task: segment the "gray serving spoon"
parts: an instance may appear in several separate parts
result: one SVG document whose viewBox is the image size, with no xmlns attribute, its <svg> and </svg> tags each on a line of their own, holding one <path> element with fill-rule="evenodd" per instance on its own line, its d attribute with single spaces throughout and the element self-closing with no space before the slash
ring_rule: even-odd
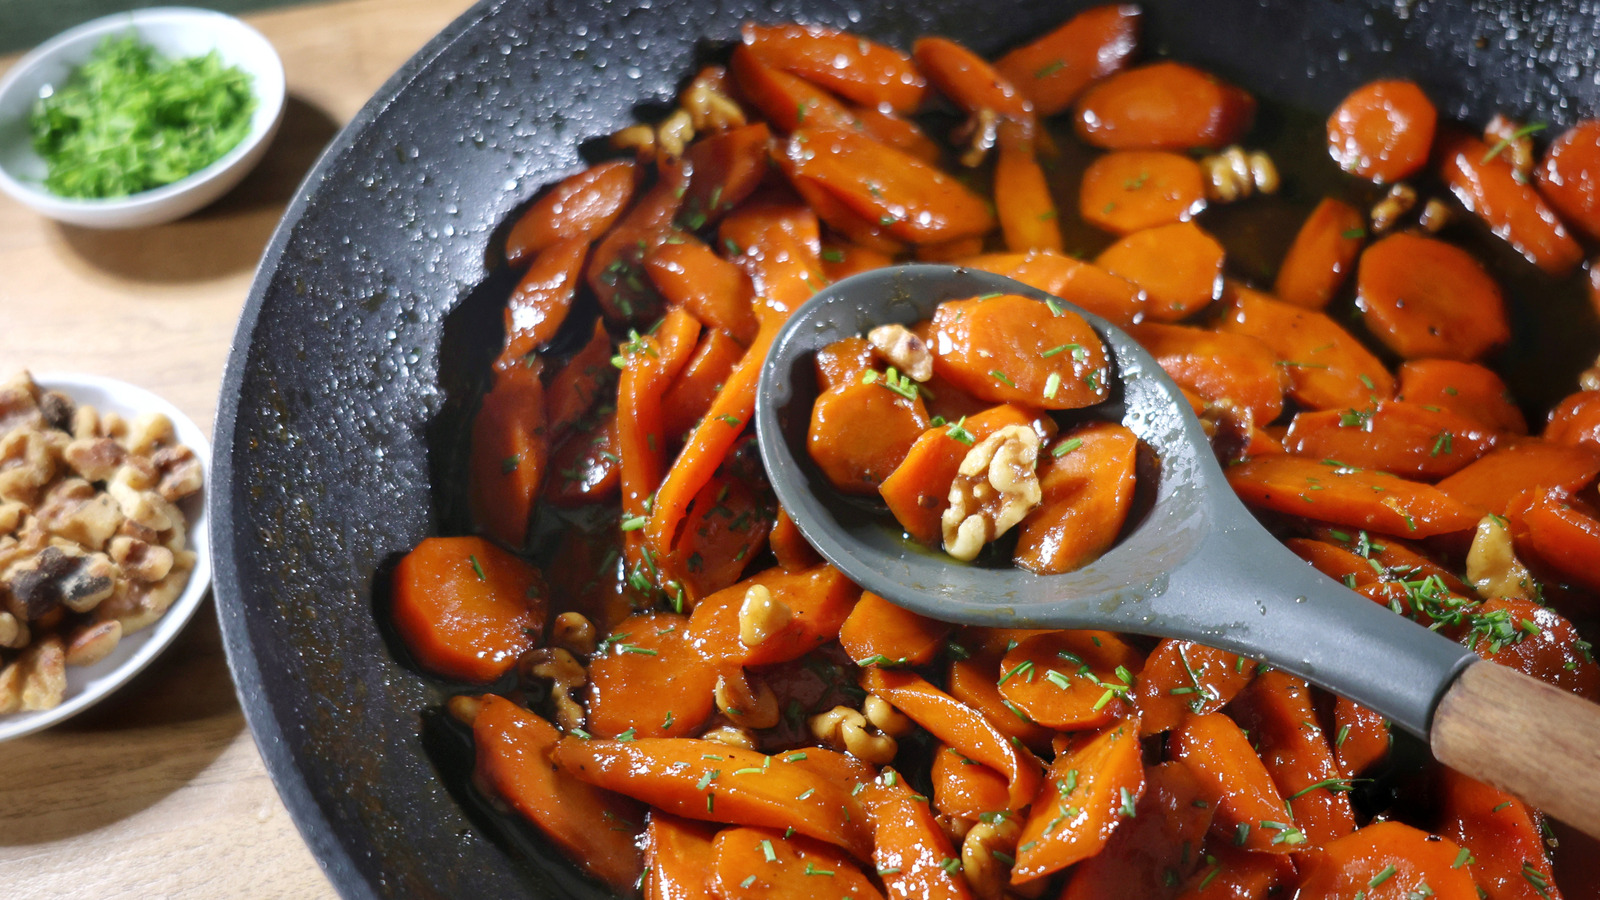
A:
<svg viewBox="0 0 1600 900">
<path fill-rule="evenodd" d="M 778 334 L 761 373 L 755 413 L 761 454 L 779 501 L 820 555 L 862 587 L 915 612 L 940 620 L 983 626 L 1108 629 L 1192 641 L 1261 660 L 1369 707 L 1430 744 L 1437 759 L 1466 774 L 1502 788 L 1589 834 L 1600 838 L 1600 707 L 1504 667 L 1482 661 L 1465 647 L 1394 613 L 1311 568 L 1263 528 L 1232 491 L 1196 417 L 1177 387 L 1148 353 L 1120 328 L 1058 297 L 1058 304 L 1085 317 L 1105 342 L 1115 370 L 1114 412 L 1160 459 L 1153 505 L 1106 555 L 1077 572 L 1045 576 L 1014 568 L 988 568 L 961 562 L 906 540 L 881 507 L 834 490 L 805 450 L 816 386 L 815 351 L 881 324 L 927 320 L 940 302 L 1002 291 L 1045 301 L 1050 295 L 1002 276 L 945 265 L 903 265 L 846 278 L 819 293 L 794 313 Z"/>
</svg>

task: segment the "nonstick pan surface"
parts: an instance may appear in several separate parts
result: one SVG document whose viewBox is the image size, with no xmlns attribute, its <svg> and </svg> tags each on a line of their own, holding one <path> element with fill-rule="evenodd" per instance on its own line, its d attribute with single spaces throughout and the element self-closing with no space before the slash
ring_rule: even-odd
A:
<svg viewBox="0 0 1600 900">
<path fill-rule="evenodd" d="M 264 258 L 239 326 L 224 380 L 215 435 L 215 587 L 230 661 L 251 728 L 294 820 L 344 897 L 588 897 L 602 894 L 529 830 L 487 813 L 464 785 L 471 758 L 457 734 L 434 714 L 448 691 L 410 666 L 380 625 L 386 574 L 399 554 L 451 524 L 452 437 L 467 420 L 490 347 L 482 344 L 512 283 L 508 273 L 486 264 L 505 219 L 544 185 L 583 166 L 580 149 L 651 109 L 665 108 L 697 60 L 716 55 L 746 19 L 830 23 L 905 46 L 920 33 L 948 34 L 989 55 L 1055 25 L 1086 4 L 883 0 L 877 3 L 728 0 L 482 2 L 438 36 L 388 82 L 335 141 L 298 191 Z M 1394 0 L 1160 0 L 1146 4 L 1146 54 L 1168 55 L 1212 70 L 1279 104 L 1325 112 L 1353 87 L 1376 76 L 1403 75 L 1420 82 L 1446 117 L 1481 123 L 1496 111 L 1560 126 L 1597 112 L 1600 29 L 1592 4 L 1527 0 L 1503 3 Z M 1507 351 L 1512 373 L 1569 386 L 1579 365 L 1542 350 L 1551 341 L 1594 341 L 1592 313 L 1581 324 L 1530 329 L 1537 339 Z"/>
</svg>

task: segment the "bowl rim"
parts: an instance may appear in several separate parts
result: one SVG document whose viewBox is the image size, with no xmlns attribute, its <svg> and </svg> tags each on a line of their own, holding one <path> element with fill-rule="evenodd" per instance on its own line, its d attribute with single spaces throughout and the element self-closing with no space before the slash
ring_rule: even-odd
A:
<svg viewBox="0 0 1600 900">
<path fill-rule="evenodd" d="M 177 181 L 123 197 L 101 198 L 72 198 L 56 195 L 11 173 L 0 163 L 0 188 L 28 206 L 47 214 L 129 213 L 159 206 L 197 189 L 229 172 L 275 132 L 286 102 L 286 77 L 281 58 L 273 44 L 254 27 L 234 16 L 213 10 L 179 6 L 161 6 L 124 11 L 102 16 L 59 33 L 28 52 L 0 77 L 0 99 L 13 92 L 29 71 L 59 58 L 69 47 L 82 40 L 151 24 L 174 24 L 213 35 L 217 47 L 229 41 L 255 45 L 262 66 L 250 72 L 257 108 L 252 114 L 251 130 L 222 157 Z"/>
<path fill-rule="evenodd" d="M 127 683 L 163 652 L 186 626 L 210 589 L 212 565 L 209 505 L 212 472 L 211 449 L 206 434 L 184 412 L 164 398 L 144 388 L 119 379 L 87 373 L 43 372 L 31 376 L 40 389 L 61 391 L 77 402 L 122 412 L 161 412 L 171 419 L 177 438 L 193 450 L 202 465 L 203 481 L 200 496 L 186 501 L 188 546 L 196 555 L 196 564 L 182 593 L 159 619 L 149 627 L 122 638 L 112 658 L 121 657 L 106 671 L 89 674 L 82 669 L 68 668 L 69 678 L 75 671 L 85 675 L 87 682 L 77 693 L 70 693 L 53 709 L 0 715 L 0 743 L 57 725 L 101 701 Z M 103 661 L 85 669 L 94 669 L 107 663 Z"/>
</svg>

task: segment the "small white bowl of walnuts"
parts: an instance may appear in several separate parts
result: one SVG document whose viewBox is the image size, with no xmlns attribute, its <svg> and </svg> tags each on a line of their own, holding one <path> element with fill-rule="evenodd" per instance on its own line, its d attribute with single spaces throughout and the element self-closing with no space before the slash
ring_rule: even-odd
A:
<svg viewBox="0 0 1600 900">
<path fill-rule="evenodd" d="M 0 379 L 0 741 L 21 736 L 57 723 L 90 706 L 136 674 L 175 637 L 203 599 L 210 581 L 209 542 L 203 493 L 209 474 L 209 446 L 205 435 L 173 405 L 141 388 L 103 376 L 60 374 L 34 378 L 25 373 Z"/>
</svg>

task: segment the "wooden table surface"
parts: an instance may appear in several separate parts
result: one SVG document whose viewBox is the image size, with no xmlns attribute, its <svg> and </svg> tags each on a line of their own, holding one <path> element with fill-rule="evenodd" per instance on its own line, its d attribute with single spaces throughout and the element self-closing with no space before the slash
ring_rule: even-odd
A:
<svg viewBox="0 0 1600 900">
<path fill-rule="evenodd" d="M 55 224 L 0 195 L 0 374 L 14 370 L 91 372 L 119 377 L 164 395 L 209 431 L 228 347 L 259 256 L 298 183 L 336 131 L 407 57 L 466 8 L 471 0 L 342 0 L 246 16 L 276 46 L 286 69 L 289 97 L 283 124 L 263 164 L 229 195 L 210 208 L 172 225 L 105 233 Z M 293 826 L 264 769 L 229 680 L 214 608 L 207 602 L 169 650 L 139 677 L 96 707 L 49 731 L 0 744 L 0 883 L 6 896 L 97 898 L 322 898 L 335 894 Z M 16 59 L 0 57 L 0 74 Z"/>
</svg>

